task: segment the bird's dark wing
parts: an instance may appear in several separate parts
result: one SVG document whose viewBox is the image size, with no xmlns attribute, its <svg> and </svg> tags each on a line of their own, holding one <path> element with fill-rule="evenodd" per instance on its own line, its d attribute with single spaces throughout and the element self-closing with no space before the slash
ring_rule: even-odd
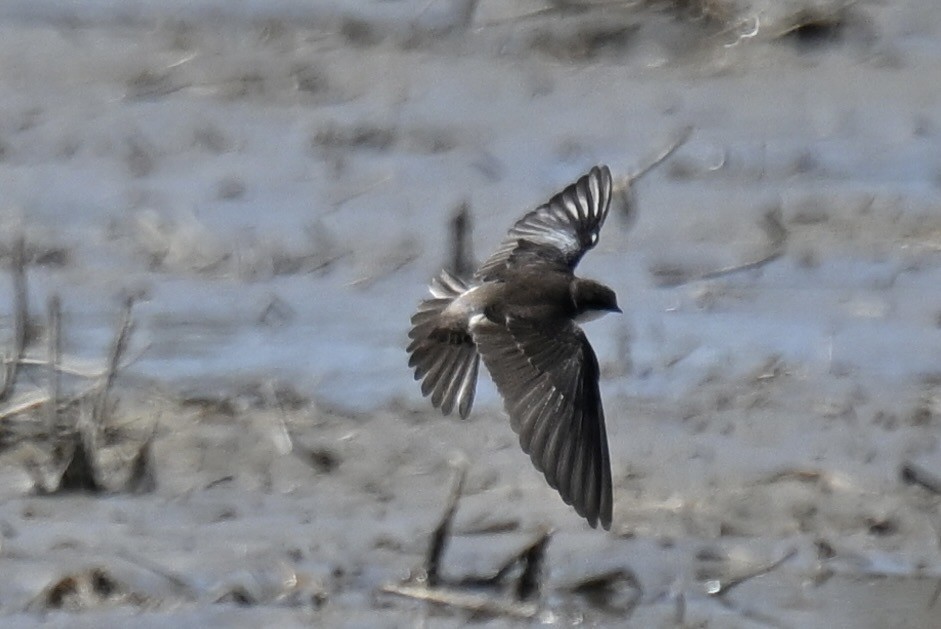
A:
<svg viewBox="0 0 941 629">
<path fill-rule="evenodd" d="M 611 175 L 607 166 L 598 166 L 553 197 L 545 204 L 528 213 L 512 227 L 499 247 L 477 270 L 475 277 L 480 280 L 500 279 L 504 271 L 509 267 L 535 262 L 550 263 L 573 270 L 586 251 L 595 246 L 609 210 L 612 186 Z"/>
<path fill-rule="evenodd" d="M 475 343 L 502 396 L 514 430 L 519 436 L 521 445 L 537 469 L 543 472 L 548 483 L 594 527 L 600 522 L 604 529 L 610 528 L 612 516 L 612 486 L 607 438 L 599 386 L 599 368 L 596 356 L 582 330 L 571 321 L 565 320 L 549 326 L 523 319 L 509 319 L 505 326 L 486 321 L 472 326 Z"/>
<path fill-rule="evenodd" d="M 448 306 L 468 288 L 464 282 L 445 270 L 430 283 L 432 298 L 422 301 L 411 320 L 413 325 L 409 333 L 410 343 L 407 349 L 409 356 L 409 366 L 415 369 L 415 380 L 421 380 L 422 395 L 430 396 L 433 405 L 447 415 L 457 406 L 462 419 L 469 415 L 474 400 L 479 364 L 479 357 L 472 340 L 466 332 L 442 330 L 442 316 Z"/>
</svg>

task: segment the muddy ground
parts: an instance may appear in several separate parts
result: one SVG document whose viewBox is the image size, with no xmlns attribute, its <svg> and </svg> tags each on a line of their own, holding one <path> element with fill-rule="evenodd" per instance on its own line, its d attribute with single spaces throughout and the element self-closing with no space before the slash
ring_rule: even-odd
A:
<svg viewBox="0 0 941 629">
<path fill-rule="evenodd" d="M 63 364 L 85 374 L 103 365 L 125 294 L 136 294 L 135 325 L 106 433 L 142 443 L 151 435 L 152 489 L 41 494 L 48 444 L 29 434 L 36 412 L 4 416 L 0 460 L 0 614 L 3 626 L 311 626 L 388 627 L 534 624 L 655 627 L 941 627 L 941 497 L 930 476 L 941 476 L 941 290 L 941 11 L 933 3 L 681 2 L 598 3 L 482 2 L 228 3 L 22 1 L 0 7 L 0 231 L 7 262 L 17 233 L 26 237 L 33 332 L 27 358 L 46 357 L 44 307 L 49 294 L 63 299 Z M 434 413 L 412 381 L 404 351 L 408 318 L 429 279 L 448 258 L 448 223 L 456 206 L 470 203 L 475 253 L 481 259 L 517 217 L 599 162 L 627 177 L 681 137 L 676 153 L 633 185 L 629 220 L 620 206 L 579 271 L 615 287 L 626 313 L 585 326 L 601 360 L 615 490 L 613 530 L 593 531 L 548 488 L 521 452 L 485 375 L 473 417 L 463 422 Z M 441 569 L 447 581 L 490 574 L 549 529 L 540 593 L 529 604 L 478 614 L 381 592 L 418 573 L 461 465 L 468 474 Z M 42 367 L 25 366 L 12 403 L 46 390 Z M 110 448 L 106 468 L 120 469 L 134 452 Z M 473 590 L 492 604 L 513 600 L 511 591 Z M 82 391 L 95 380 L 67 374 L 65 390 Z M 4 334 L 12 333 L 12 312 L 3 309 Z"/>
</svg>

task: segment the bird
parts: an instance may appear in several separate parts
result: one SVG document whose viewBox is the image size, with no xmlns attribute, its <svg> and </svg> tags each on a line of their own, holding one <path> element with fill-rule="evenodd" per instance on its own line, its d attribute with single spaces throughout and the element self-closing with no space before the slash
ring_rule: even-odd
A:
<svg viewBox="0 0 941 629">
<path fill-rule="evenodd" d="M 553 489 L 593 528 L 611 529 L 613 505 L 610 459 L 599 382 L 599 364 L 595 353 L 579 323 L 613 312 L 621 313 L 614 290 L 599 282 L 577 277 L 573 272 L 585 253 L 596 245 L 612 199 L 612 180 L 609 168 L 600 164 L 516 222 L 495 251 L 467 280 L 443 270 L 430 283 L 431 298 L 422 300 L 412 318 L 407 351 L 415 380 L 420 380 L 422 395 L 430 396 L 432 405 L 447 415 L 456 409 L 461 418 L 467 418 L 473 406 L 481 357 L 495 384 L 522 448 Z"/>
</svg>

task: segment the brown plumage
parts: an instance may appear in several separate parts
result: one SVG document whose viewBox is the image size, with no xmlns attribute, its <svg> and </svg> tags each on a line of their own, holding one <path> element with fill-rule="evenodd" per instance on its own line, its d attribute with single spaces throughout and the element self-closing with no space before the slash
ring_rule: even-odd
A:
<svg viewBox="0 0 941 629">
<path fill-rule="evenodd" d="M 431 283 L 432 298 L 422 302 L 412 320 L 409 364 L 433 405 L 448 414 L 456 408 L 466 418 L 472 409 L 480 356 L 494 379 L 522 448 L 553 489 L 594 527 L 610 528 L 612 517 L 612 488 L 609 455 L 599 384 L 599 367 L 594 351 L 576 320 L 619 310 L 614 291 L 600 283 L 576 277 L 573 271 L 583 255 L 597 243 L 599 232 L 607 216 L 611 195 L 611 177 L 608 168 L 600 165 L 518 221 L 494 253 L 480 267 L 468 284 L 444 271 Z"/>
</svg>

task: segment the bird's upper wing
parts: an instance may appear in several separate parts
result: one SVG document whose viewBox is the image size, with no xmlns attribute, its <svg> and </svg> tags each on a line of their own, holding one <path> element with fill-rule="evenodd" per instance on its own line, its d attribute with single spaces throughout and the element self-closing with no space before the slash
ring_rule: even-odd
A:
<svg viewBox="0 0 941 629">
<path fill-rule="evenodd" d="M 521 446 L 552 487 L 557 489 L 565 502 L 570 505 L 594 527 L 600 521 L 603 528 L 609 529 L 612 517 L 612 486 L 607 438 L 599 386 L 599 368 L 596 356 L 582 330 L 570 320 L 561 321 L 549 327 L 522 319 L 509 319 L 505 326 L 488 321 L 472 326 L 472 332 L 478 349 L 502 396 L 514 430 L 519 435 Z"/>
<path fill-rule="evenodd" d="M 512 227 L 499 247 L 477 270 L 475 277 L 480 280 L 499 279 L 508 266 L 524 264 L 536 261 L 549 262 L 573 270 L 584 254 L 597 243 L 599 232 L 607 216 L 611 198 L 612 183 L 610 171 L 607 166 L 596 166 L 588 173 L 553 197 L 545 204 L 526 214 Z M 519 248 L 525 243 L 527 248 Z"/>
</svg>

